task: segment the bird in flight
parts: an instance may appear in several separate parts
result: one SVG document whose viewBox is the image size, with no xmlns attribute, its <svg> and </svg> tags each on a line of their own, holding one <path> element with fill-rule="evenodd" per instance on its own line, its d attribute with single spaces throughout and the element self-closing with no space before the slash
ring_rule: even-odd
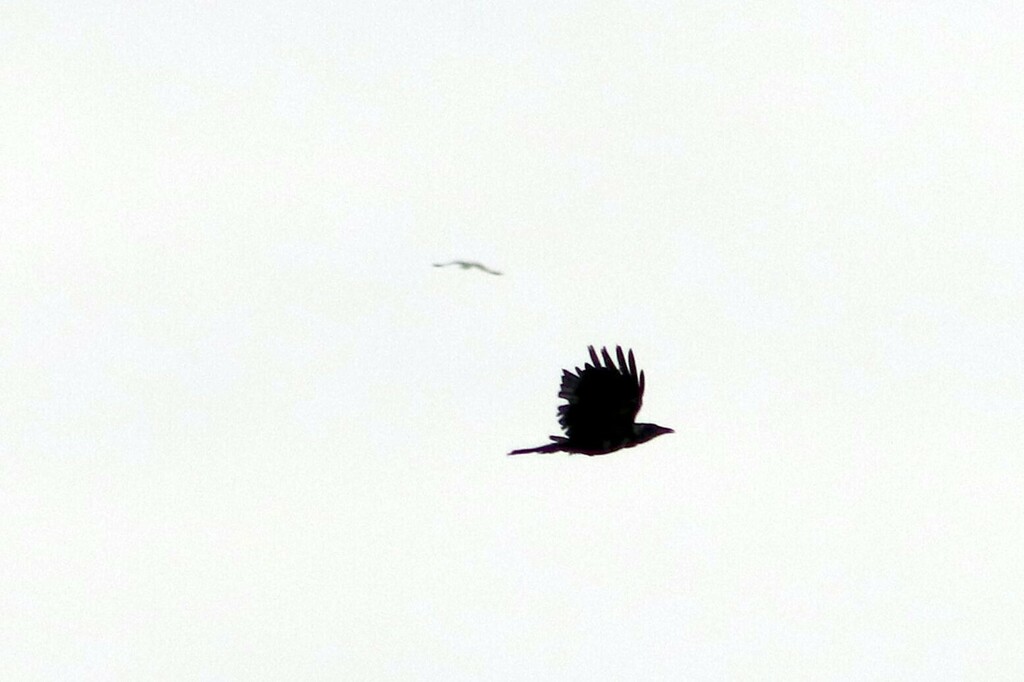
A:
<svg viewBox="0 0 1024 682">
<path fill-rule="evenodd" d="M 434 263 L 433 267 L 443 267 L 452 265 L 456 265 L 465 270 L 466 269 L 474 268 L 493 275 L 502 275 L 502 273 L 490 269 L 478 262 L 474 262 L 457 260 L 446 263 Z"/>
<path fill-rule="evenodd" d="M 588 346 L 591 362 L 573 371 L 563 370 L 559 397 L 565 399 L 567 403 L 558 407 L 559 422 L 566 436 L 550 436 L 552 443 L 533 448 L 513 450 L 509 454 L 566 452 L 590 455 L 600 455 L 635 446 L 665 433 L 674 433 L 673 429 L 653 424 L 634 422 L 641 405 L 645 386 L 643 371 L 638 374 L 633 351 L 628 351 L 628 360 L 621 347 L 616 347 L 617 367 L 606 347 L 602 348 L 600 359 L 593 346 Z"/>
</svg>

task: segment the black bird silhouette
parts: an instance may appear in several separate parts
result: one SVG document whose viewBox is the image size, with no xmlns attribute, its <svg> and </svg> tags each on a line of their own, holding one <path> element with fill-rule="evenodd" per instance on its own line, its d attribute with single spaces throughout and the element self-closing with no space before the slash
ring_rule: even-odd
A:
<svg viewBox="0 0 1024 682">
<path fill-rule="evenodd" d="M 631 349 L 628 353 L 628 360 L 621 347 L 616 347 L 617 368 L 606 348 L 601 349 L 602 364 L 593 346 L 588 346 L 591 362 L 575 369 L 576 374 L 564 369 L 559 396 L 567 401 L 558 408 L 559 422 L 566 436 L 550 436 L 552 443 L 538 447 L 514 450 L 508 454 L 567 452 L 589 455 L 600 455 L 635 446 L 665 433 L 674 433 L 673 429 L 653 424 L 634 422 L 641 405 L 645 386 L 644 372 L 637 373 L 635 359 Z"/>
<path fill-rule="evenodd" d="M 478 269 L 493 275 L 502 275 L 502 273 L 490 269 L 478 262 L 474 262 L 457 260 L 446 263 L 434 263 L 433 267 L 443 267 L 453 265 L 459 266 L 463 269 L 468 269 L 473 268 Z"/>
</svg>

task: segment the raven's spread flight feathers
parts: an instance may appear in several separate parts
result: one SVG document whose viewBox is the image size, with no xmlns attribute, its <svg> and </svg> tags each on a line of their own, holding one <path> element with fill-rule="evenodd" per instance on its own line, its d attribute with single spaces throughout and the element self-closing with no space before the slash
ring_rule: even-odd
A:
<svg viewBox="0 0 1024 682">
<path fill-rule="evenodd" d="M 592 455 L 606 454 L 622 448 L 631 447 L 674 430 L 653 424 L 635 423 L 635 418 L 641 406 L 645 384 L 643 371 L 638 374 L 632 349 L 625 355 L 621 347 L 616 347 L 617 367 L 606 347 L 602 348 L 600 358 L 592 345 L 589 349 L 591 362 L 573 372 L 564 369 L 559 396 L 567 401 L 558 408 L 559 422 L 566 436 L 550 436 L 553 442 L 540 447 L 515 450 L 508 454 L 564 452 Z"/>
</svg>

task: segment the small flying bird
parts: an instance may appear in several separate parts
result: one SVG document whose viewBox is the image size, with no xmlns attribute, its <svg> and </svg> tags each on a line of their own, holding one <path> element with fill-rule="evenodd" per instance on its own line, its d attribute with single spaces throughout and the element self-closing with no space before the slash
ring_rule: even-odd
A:
<svg viewBox="0 0 1024 682">
<path fill-rule="evenodd" d="M 502 275 L 502 273 L 489 269 L 480 263 L 467 261 L 456 260 L 446 263 L 434 263 L 433 267 L 443 267 L 453 265 L 460 266 L 463 270 L 467 269 L 474 268 L 493 275 Z"/>
<path fill-rule="evenodd" d="M 602 348 L 600 360 L 593 346 L 588 346 L 591 362 L 573 372 L 563 369 L 559 398 L 566 399 L 566 404 L 558 406 L 559 422 L 566 436 L 549 436 L 553 442 L 539 447 L 514 450 L 507 454 L 567 452 L 589 455 L 600 455 L 635 446 L 663 434 L 674 433 L 673 429 L 653 424 L 634 422 L 641 405 L 645 386 L 644 372 L 638 374 L 633 351 L 628 351 L 628 360 L 621 347 L 616 347 L 617 366 L 606 348 Z"/>
</svg>

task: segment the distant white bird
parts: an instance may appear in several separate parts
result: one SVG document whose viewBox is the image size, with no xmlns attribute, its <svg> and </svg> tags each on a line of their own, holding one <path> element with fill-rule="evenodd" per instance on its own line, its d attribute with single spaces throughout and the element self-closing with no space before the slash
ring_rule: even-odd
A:
<svg viewBox="0 0 1024 682">
<path fill-rule="evenodd" d="M 433 267 L 443 267 L 452 265 L 456 265 L 464 269 L 468 269 L 473 268 L 478 269 L 493 275 L 500 275 L 503 273 L 489 269 L 480 263 L 467 261 L 456 260 L 446 263 L 434 263 Z"/>
</svg>

